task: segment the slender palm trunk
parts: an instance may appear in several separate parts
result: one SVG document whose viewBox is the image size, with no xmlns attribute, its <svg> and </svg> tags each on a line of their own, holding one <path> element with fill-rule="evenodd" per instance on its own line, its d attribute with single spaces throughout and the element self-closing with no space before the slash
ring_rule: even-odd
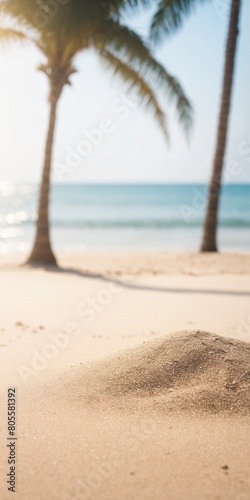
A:
<svg viewBox="0 0 250 500">
<path fill-rule="evenodd" d="M 57 88 L 51 89 L 50 104 L 50 114 L 46 145 L 45 155 L 43 168 L 38 210 L 38 217 L 35 240 L 32 251 L 28 259 L 28 263 L 33 264 L 45 264 L 56 265 L 56 259 L 53 252 L 50 239 L 49 208 L 51 167 L 52 160 L 53 144 L 56 120 L 56 113 L 58 101 L 61 93 Z"/>
<path fill-rule="evenodd" d="M 234 72 L 239 18 L 241 0 L 232 0 L 231 6 L 230 19 L 227 43 L 222 96 L 220 113 L 218 126 L 217 141 L 212 174 L 209 190 L 207 208 L 203 233 L 203 239 L 201 247 L 202 252 L 217 252 L 217 231 L 218 211 L 222 176 L 223 166 L 227 140 L 228 130 L 228 126 L 230 111 Z"/>
</svg>

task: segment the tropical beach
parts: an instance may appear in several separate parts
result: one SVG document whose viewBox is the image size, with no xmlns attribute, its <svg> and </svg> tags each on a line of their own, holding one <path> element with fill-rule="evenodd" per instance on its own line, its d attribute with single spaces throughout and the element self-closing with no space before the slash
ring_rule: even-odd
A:
<svg viewBox="0 0 250 500">
<path fill-rule="evenodd" d="M 53 245 L 58 253 L 134 251 L 178 251 L 195 252 L 199 246 L 207 198 L 207 186 L 202 184 L 132 184 L 128 185 L 106 184 L 63 184 L 54 184 L 52 192 L 51 219 Z M 0 225 L 1 244 L 0 255 L 20 254 L 19 259 L 25 260 L 34 239 L 34 226 L 37 218 L 36 203 L 38 192 L 37 184 L 3 183 L 0 187 L 1 196 L 0 203 L 1 214 Z M 250 246 L 250 186 L 246 184 L 226 184 L 223 188 L 222 202 L 220 212 L 220 231 L 218 237 L 221 251 L 234 252 L 247 252 Z"/>
<path fill-rule="evenodd" d="M 249 38 L 250 8 L 244 0 L 225 2 L 168 1 L 86 0 L 1 0 L 0 5 L 0 159 L 0 268 L 1 290 L 0 313 L 0 499 L 37 500 L 250 500 L 250 482 L 248 468 L 250 456 L 250 242 L 249 111 L 249 68 L 245 63 Z"/>
</svg>

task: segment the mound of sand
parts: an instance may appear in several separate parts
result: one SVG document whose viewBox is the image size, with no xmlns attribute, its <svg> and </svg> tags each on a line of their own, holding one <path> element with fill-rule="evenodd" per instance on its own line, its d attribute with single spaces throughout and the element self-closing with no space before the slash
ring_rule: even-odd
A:
<svg viewBox="0 0 250 500">
<path fill-rule="evenodd" d="M 81 385 L 84 391 L 80 397 L 87 403 L 107 402 L 112 407 L 117 407 L 130 409 L 137 405 L 169 411 L 182 410 L 218 412 L 233 412 L 241 414 L 250 414 L 250 344 L 241 341 L 221 337 L 204 331 L 196 330 L 194 331 L 183 331 L 151 341 L 113 356 L 104 361 L 96 363 L 87 368 L 81 376 Z"/>
</svg>

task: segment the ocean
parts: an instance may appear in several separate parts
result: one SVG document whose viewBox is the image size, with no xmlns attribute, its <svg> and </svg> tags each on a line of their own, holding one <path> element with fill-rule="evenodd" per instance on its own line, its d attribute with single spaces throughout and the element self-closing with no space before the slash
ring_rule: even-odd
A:
<svg viewBox="0 0 250 500">
<path fill-rule="evenodd" d="M 54 247 L 56 251 L 130 251 L 196 251 L 200 245 L 206 200 L 207 187 L 202 185 L 84 185 L 61 184 L 53 186 L 51 201 L 51 234 Z M 0 184 L 0 253 L 3 254 L 29 251 L 34 235 L 38 190 L 38 186 L 29 184 Z M 250 251 L 250 185 L 244 185 L 224 185 L 222 191 L 219 222 L 219 246 L 221 251 Z"/>
</svg>

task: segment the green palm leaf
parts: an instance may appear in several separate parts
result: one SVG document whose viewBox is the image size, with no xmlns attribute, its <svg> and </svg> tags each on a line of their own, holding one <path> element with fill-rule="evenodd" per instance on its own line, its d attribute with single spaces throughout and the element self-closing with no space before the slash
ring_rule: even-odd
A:
<svg viewBox="0 0 250 500">
<path fill-rule="evenodd" d="M 188 15 L 192 13 L 198 3 L 204 2 L 207 0 L 160 0 L 158 3 L 157 9 L 152 21 L 151 28 L 151 39 L 155 42 L 161 41 L 162 37 L 167 34 L 168 35 L 172 34 L 181 27 L 185 19 Z"/>
<path fill-rule="evenodd" d="M 111 53 L 107 51 L 103 51 L 101 54 L 102 59 L 106 62 L 106 66 L 110 69 L 112 69 L 115 75 L 120 76 L 122 80 L 130 86 L 130 90 L 136 90 L 142 101 L 146 104 L 146 107 L 151 108 L 160 126 L 164 132 L 166 138 L 169 138 L 165 117 L 164 112 L 163 112 L 153 91 L 142 77 L 135 71 L 133 69 Z"/>
<path fill-rule="evenodd" d="M 177 79 L 172 76 L 152 55 L 148 47 L 143 42 L 141 38 L 136 33 L 125 26 L 121 25 L 117 22 L 109 21 L 99 34 L 96 35 L 97 42 L 101 48 L 104 44 L 104 48 L 121 58 L 137 72 L 150 81 L 150 86 L 161 89 L 167 96 L 175 104 L 179 121 L 187 132 L 192 124 L 192 109 L 190 103 Z"/>
</svg>

